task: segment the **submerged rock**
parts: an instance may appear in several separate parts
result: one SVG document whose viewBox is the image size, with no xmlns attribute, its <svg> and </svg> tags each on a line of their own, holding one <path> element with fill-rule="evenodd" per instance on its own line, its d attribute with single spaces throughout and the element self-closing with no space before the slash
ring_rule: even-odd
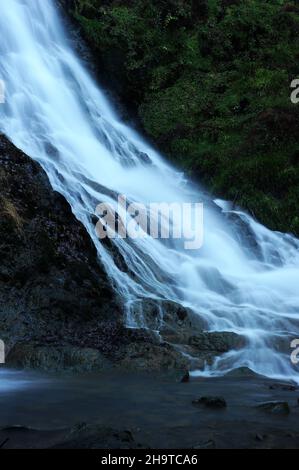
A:
<svg viewBox="0 0 299 470">
<path fill-rule="evenodd" d="M 149 447 L 137 442 L 130 430 L 120 430 L 94 425 L 86 425 L 77 426 L 70 431 L 69 435 L 66 436 L 64 441 L 60 444 L 53 446 L 53 448 L 59 449 L 126 449 L 147 448 Z"/>
<path fill-rule="evenodd" d="M 198 445 L 193 447 L 193 449 L 197 450 L 204 449 L 214 449 L 216 448 L 216 444 L 214 440 L 211 439 Z"/>
<path fill-rule="evenodd" d="M 288 403 L 286 402 L 272 401 L 274 402 L 268 402 L 262 403 L 257 406 L 257 410 L 258 409 L 265 412 L 278 415 L 288 415 L 290 412 L 290 408 Z"/>
<path fill-rule="evenodd" d="M 243 378 L 248 378 L 263 377 L 249 368 L 247 367 L 240 367 L 229 371 L 226 375 L 227 377 L 236 378 L 240 378 L 245 377 Z"/>
<path fill-rule="evenodd" d="M 184 376 L 181 378 L 180 382 L 183 383 L 189 383 L 190 381 L 190 376 L 189 372 L 186 372 Z"/>
<path fill-rule="evenodd" d="M 256 434 L 255 439 L 260 442 L 263 442 L 265 440 L 266 436 L 260 434 Z"/>
<path fill-rule="evenodd" d="M 223 397 L 219 397 L 207 396 L 206 397 L 202 397 L 198 399 L 192 401 L 193 406 L 204 406 L 210 408 L 218 409 L 222 409 L 227 407 L 227 403 Z"/>
<path fill-rule="evenodd" d="M 294 391 L 298 390 L 298 387 L 296 385 L 285 383 L 274 383 L 269 386 L 270 391 L 271 390 L 275 390 L 290 391 Z"/>
<path fill-rule="evenodd" d="M 144 152 L 140 152 L 142 151 L 138 152 L 137 156 L 139 161 L 142 163 L 147 165 L 151 165 L 152 163 L 151 159 L 150 159 L 149 155 Z"/>
<path fill-rule="evenodd" d="M 0 448 L 9 449 L 21 449 L 19 448 L 42 449 L 48 448 L 57 449 L 123 449 L 148 448 L 148 446 L 143 445 L 136 440 L 134 435 L 130 430 L 124 429 L 111 428 L 107 426 L 91 425 L 84 423 L 80 423 L 69 429 L 38 430 L 27 427 L 17 426 L 4 427 L 0 429 Z"/>
</svg>

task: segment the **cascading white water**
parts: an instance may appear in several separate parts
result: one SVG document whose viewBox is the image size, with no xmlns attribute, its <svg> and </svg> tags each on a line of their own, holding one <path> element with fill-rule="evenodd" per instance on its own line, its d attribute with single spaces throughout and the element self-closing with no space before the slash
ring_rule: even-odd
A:
<svg viewBox="0 0 299 470">
<path fill-rule="evenodd" d="M 266 376 L 299 379 L 290 359 L 290 341 L 299 336 L 299 241 L 292 236 L 269 231 L 243 212 L 236 211 L 222 201 L 206 201 L 204 230 L 205 234 L 204 246 L 196 252 L 185 250 L 173 241 L 171 245 L 149 237 L 135 240 L 115 239 L 113 243 L 129 269 L 123 270 L 117 265 L 105 243 L 101 243 L 96 236 L 92 216 L 98 203 L 115 201 L 115 194 L 125 194 L 129 200 L 147 204 L 151 202 L 201 202 L 204 197 L 203 192 L 184 180 L 183 176 L 164 162 L 162 158 L 132 130 L 122 124 L 103 94 L 71 49 L 53 0 L 1 0 L 0 5 L 0 78 L 6 82 L 6 103 L 0 106 L 1 123 L 0 128 L 15 144 L 44 167 L 54 188 L 65 196 L 77 218 L 83 222 L 97 248 L 99 256 L 113 284 L 123 300 L 131 327 L 142 325 L 142 316 L 137 315 L 136 305 L 147 298 L 172 300 L 190 308 L 204 319 L 210 330 L 236 332 L 246 338 L 246 347 L 240 351 L 231 351 L 217 360 L 214 366 L 203 373 L 218 374 L 244 365 Z M 144 164 L 142 153 L 146 153 L 153 164 Z"/>
</svg>

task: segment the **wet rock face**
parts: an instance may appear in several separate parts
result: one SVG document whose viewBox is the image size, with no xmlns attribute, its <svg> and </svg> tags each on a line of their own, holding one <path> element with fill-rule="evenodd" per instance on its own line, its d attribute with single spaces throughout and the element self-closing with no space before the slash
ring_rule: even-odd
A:
<svg viewBox="0 0 299 470">
<path fill-rule="evenodd" d="M 33 343 L 18 343 L 11 351 L 9 357 L 10 363 L 19 368 L 33 368 L 42 371 L 48 371 L 48 370 L 60 372 L 64 370 L 71 372 L 90 372 L 97 371 L 101 369 L 106 369 L 111 366 L 109 362 L 99 350 L 90 348 L 82 348 L 70 346 L 43 346 Z"/>
<path fill-rule="evenodd" d="M 54 347 L 93 347 L 106 354 L 110 353 L 109 349 L 113 347 L 114 338 L 119 335 L 122 327 L 122 312 L 103 270 L 97 261 L 96 252 L 83 226 L 76 220 L 64 198 L 52 190 L 46 175 L 40 167 L 1 136 L 0 143 L 0 336 L 6 343 L 8 353 L 19 344 L 27 344 Z"/>
<path fill-rule="evenodd" d="M 170 343 L 179 344 L 187 344 L 190 337 L 195 332 L 201 332 L 204 327 L 204 323 L 201 317 L 188 308 L 186 308 L 173 301 L 146 299 L 135 305 L 132 313 L 135 318 L 142 318 L 147 328 L 154 330 L 159 331 L 164 340 Z"/>
<path fill-rule="evenodd" d="M 130 371 L 134 370 L 147 371 L 153 371 L 157 372 L 161 370 L 187 370 L 191 365 L 190 360 L 183 356 L 183 354 L 172 345 L 163 341 L 163 340 L 153 333 L 150 333 L 146 330 L 134 330 L 128 333 L 128 343 L 120 346 L 119 353 L 119 357 L 116 362 L 118 367 L 124 370 Z"/>
<path fill-rule="evenodd" d="M 189 344 L 193 349 L 198 350 L 202 352 L 207 351 L 218 353 L 224 353 L 229 351 L 233 349 L 240 349 L 244 344 L 244 340 L 238 335 L 234 333 L 230 332 L 212 332 L 208 333 L 200 333 L 189 338 Z"/>
<path fill-rule="evenodd" d="M 191 369 L 203 369 L 206 364 L 213 364 L 215 357 L 234 349 L 235 350 L 241 349 L 245 344 L 245 339 L 232 332 L 211 332 L 205 331 L 207 326 L 203 317 L 195 313 L 191 310 L 173 301 L 160 301 L 147 299 L 136 306 L 134 313 L 136 318 L 142 318 L 148 328 L 159 332 L 161 344 L 167 344 L 172 347 L 173 352 L 181 353 L 182 357 L 180 361 L 181 366 L 191 367 Z M 155 351 L 152 349 L 151 353 L 155 358 Z M 152 364 L 158 360 L 158 355 Z"/>
</svg>

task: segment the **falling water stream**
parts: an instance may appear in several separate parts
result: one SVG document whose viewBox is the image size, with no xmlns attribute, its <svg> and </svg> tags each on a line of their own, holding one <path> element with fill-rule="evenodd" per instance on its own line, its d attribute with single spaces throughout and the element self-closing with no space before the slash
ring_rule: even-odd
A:
<svg viewBox="0 0 299 470">
<path fill-rule="evenodd" d="M 53 187 L 67 199 L 75 215 L 85 226 L 97 249 L 99 257 L 124 305 L 128 326 L 135 327 L 146 326 L 139 306 L 148 299 L 169 300 L 190 308 L 204 320 L 208 330 L 234 332 L 246 338 L 244 349 L 225 354 L 201 374 L 217 375 L 242 366 L 271 377 L 281 377 L 298 380 L 298 376 L 290 358 L 290 341 L 299 336 L 299 241 L 291 235 L 273 232 L 262 226 L 245 213 L 234 208 L 224 201 L 213 201 L 201 189 L 188 182 L 180 172 L 173 168 L 134 131 L 122 123 L 102 91 L 75 53 L 59 16 L 59 11 L 53 0 L 1 0 L 0 5 L 0 77 L 5 83 L 6 102 L 0 106 L 0 129 L 19 148 L 43 166 Z M 147 205 L 153 202 L 204 202 L 204 243 L 202 249 L 186 251 L 179 240 L 166 241 L 148 237 L 133 239 L 116 238 L 111 241 L 113 249 L 97 238 L 94 225 L 95 209 L 98 203 L 115 203 L 118 194 L 124 194 L 129 200 Z M 113 255 L 119 253 L 127 268 L 123 270 Z"/>
</svg>

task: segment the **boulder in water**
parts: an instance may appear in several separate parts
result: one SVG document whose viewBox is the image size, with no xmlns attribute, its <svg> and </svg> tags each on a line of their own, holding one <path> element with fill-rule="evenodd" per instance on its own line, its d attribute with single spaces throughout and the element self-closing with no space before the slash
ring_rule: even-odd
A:
<svg viewBox="0 0 299 470">
<path fill-rule="evenodd" d="M 143 152 L 139 152 L 138 155 L 137 155 L 140 162 L 148 165 L 152 164 L 152 162 L 150 158 L 147 154 Z"/>
<path fill-rule="evenodd" d="M 205 396 L 207 397 L 202 397 L 198 399 L 192 401 L 193 406 L 204 406 L 210 408 L 218 409 L 222 409 L 227 407 L 227 404 L 224 398 L 219 396 L 215 397 L 211 396 Z"/>
<path fill-rule="evenodd" d="M 295 385 L 286 383 L 274 383 L 270 385 L 269 384 L 269 389 L 272 390 L 293 391 L 299 390 L 297 389 L 299 388 Z"/>
<path fill-rule="evenodd" d="M 267 402 L 259 404 L 256 408 L 260 410 L 271 414 L 280 415 L 288 415 L 290 412 L 290 408 L 288 402 L 272 401 L 271 402 Z"/>
<path fill-rule="evenodd" d="M 236 378 L 240 378 L 244 377 L 245 378 L 250 378 L 263 377 L 247 367 L 240 367 L 229 371 L 226 375 L 227 377 Z"/>
<path fill-rule="evenodd" d="M 189 383 L 190 381 L 190 376 L 189 372 L 186 372 L 182 378 L 180 382 L 183 383 Z"/>
</svg>

